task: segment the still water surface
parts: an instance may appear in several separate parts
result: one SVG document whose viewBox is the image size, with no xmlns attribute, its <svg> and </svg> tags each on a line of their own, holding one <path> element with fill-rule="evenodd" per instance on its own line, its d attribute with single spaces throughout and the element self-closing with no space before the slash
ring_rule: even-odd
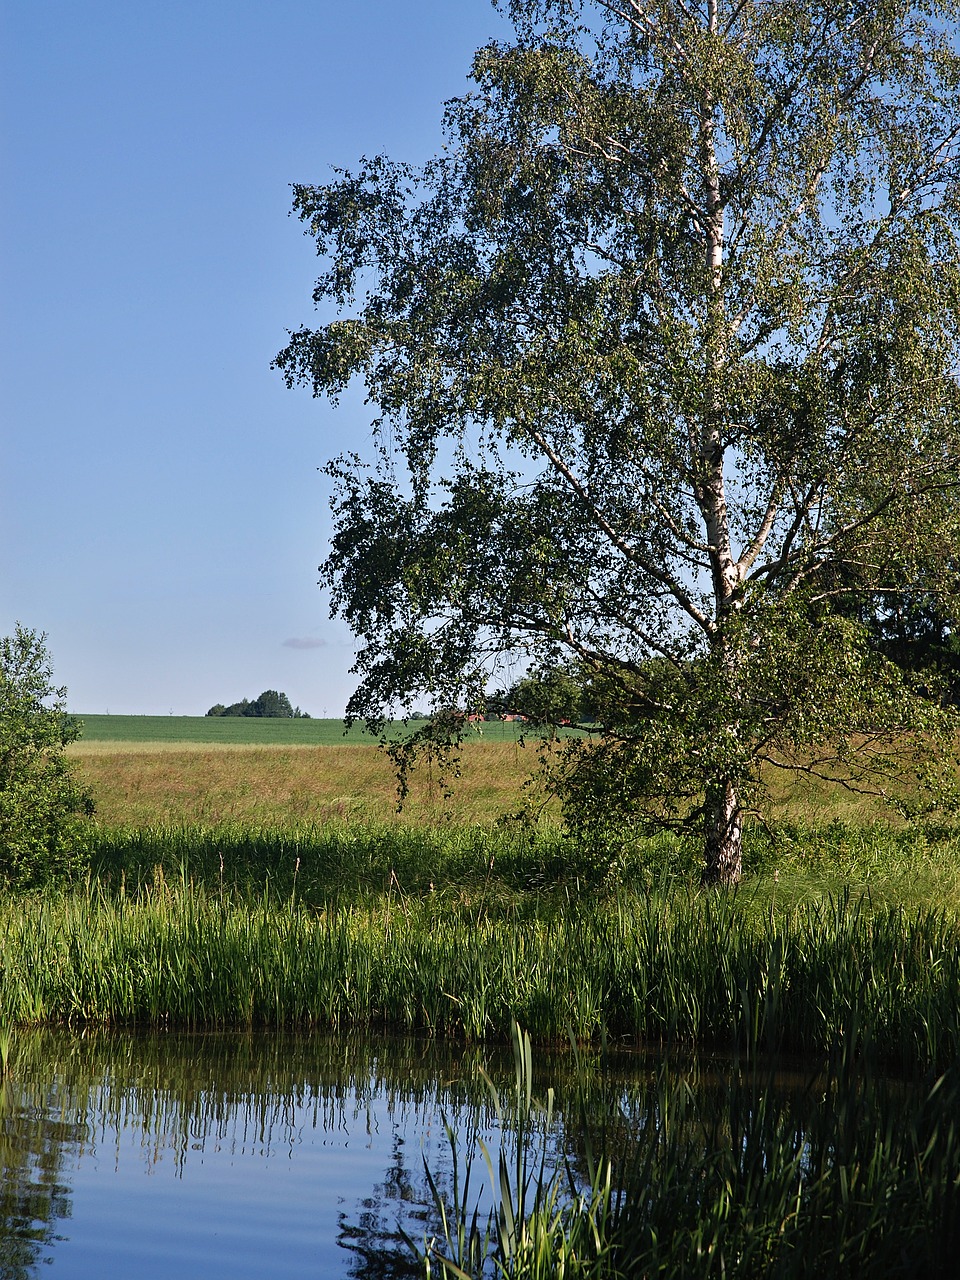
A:
<svg viewBox="0 0 960 1280">
<path fill-rule="evenodd" d="M 420 1274 L 398 1228 L 420 1242 L 432 1226 L 423 1158 L 444 1183 L 452 1164 L 444 1117 L 472 1143 L 478 1132 L 492 1136 L 493 1119 L 481 1063 L 506 1085 L 513 1076 L 512 1059 L 482 1051 L 453 1051 L 431 1041 L 385 1041 L 266 1035 L 77 1035 L 42 1031 L 18 1034 L 10 1071 L 0 1088 L 2 1195 L 0 1202 L 0 1276 L 7 1280 L 50 1275 L 67 1280 L 136 1276 L 140 1280 L 288 1277 L 396 1277 Z"/>
</svg>

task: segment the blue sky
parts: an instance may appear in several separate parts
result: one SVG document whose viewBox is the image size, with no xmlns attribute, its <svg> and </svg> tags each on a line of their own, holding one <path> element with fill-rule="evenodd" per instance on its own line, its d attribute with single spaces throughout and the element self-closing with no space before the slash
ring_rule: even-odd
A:
<svg viewBox="0 0 960 1280">
<path fill-rule="evenodd" d="M 368 153 L 421 162 L 440 148 L 442 101 L 464 91 L 472 51 L 507 28 L 487 0 L 412 0 L 399 4 L 320 0 L 0 0 L 0 635 L 17 622 L 47 633 L 57 681 L 67 685 L 72 711 L 202 715 L 210 705 L 277 688 L 314 715 L 340 715 L 350 690 L 351 636 L 334 621 L 315 582 L 330 528 L 322 463 L 345 447 L 362 450 L 368 422 L 358 397 L 336 411 L 303 391 L 287 391 L 269 365 L 289 329 L 313 318 L 310 293 L 317 266 L 312 245 L 289 214 L 291 182 L 319 182 Z"/>
</svg>

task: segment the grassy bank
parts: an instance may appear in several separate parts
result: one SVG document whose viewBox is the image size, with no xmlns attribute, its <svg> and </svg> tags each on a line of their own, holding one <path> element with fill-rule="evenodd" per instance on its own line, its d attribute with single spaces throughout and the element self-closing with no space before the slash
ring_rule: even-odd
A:
<svg viewBox="0 0 960 1280">
<path fill-rule="evenodd" d="M 330 903 L 368 903 L 389 895 L 468 907 L 487 916 L 502 911 L 574 910 L 585 902 L 605 900 L 615 893 L 644 899 L 679 890 L 699 896 L 700 851 L 696 842 L 666 834 L 629 840 L 613 859 L 567 838 L 548 822 L 533 829 L 507 821 L 497 826 L 401 823 L 343 820 L 282 826 L 242 822 L 101 828 L 96 833 L 92 872 L 94 880 L 108 891 L 152 885 L 158 867 L 169 882 L 185 878 L 207 892 L 257 900 L 265 891 L 285 901 L 296 890 L 298 900 L 317 910 Z M 772 833 L 754 828 L 747 833 L 747 875 L 735 898 L 741 916 L 779 914 L 845 896 L 864 901 L 868 910 L 898 907 L 912 913 L 936 910 L 960 919 L 960 829 L 913 830 L 832 822 L 822 825 L 785 824 Z"/>
<path fill-rule="evenodd" d="M 740 1059 L 740 1070 L 701 1080 L 663 1070 L 626 1118 L 593 1090 L 578 1130 L 567 1107 L 563 1133 L 535 1151 L 547 1121 L 523 1101 L 502 1117 L 517 1159 L 493 1178 L 500 1214 L 474 1231 L 471 1200 L 446 1180 L 442 1233 L 426 1248 L 425 1274 L 462 1277 L 732 1277 L 950 1277 L 960 1243 L 960 1081 L 960 830 L 812 820 L 799 804 L 770 832 L 750 829 L 746 881 L 735 894 L 700 890 L 698 847 L 673 837 L 627 839 L 613 863 L 548 824 L 446 822 L 443 798 L 425 795 L 418 820 L 392 815 L 392 783 L 379 752 L 348 748 L 101 755 L 100 786 L 128 821 L 96 828 L 91 875 L 83 886 L 0 900 L 0 1037 L 16 1042 L 18 1025 L 324 1030 L 345 1037 L 366 1029 L 495 1046 L 503 1043 L 517 1021 L 539 1045 L 586 1045 L 663 1046 L 671 1060 L 705 1049 Z M 517 747 L 484 745 L 465 757 L 464 794 L 489 818 L 492 794 L 506 811 L 518 795 Z M 361 808 L 317 808 L 318 776 L 358 797 Z M 791 1063 L 813 1083 L 786 1094 L 771 1073 Z M 157 822 L 158 811 L 170 816 L 206 803 L 202 822 Z M 232 822 L 212 800 L 231 795 L 238 801 Z M 305 821 L 292 820 L 302 787 Z M 171 788 L 171 761 L 186 770 Z"/>
<path fill-rule="evenodd" d="M 852 1036 L 866 1053 L 903 1072 L 929 1070 L 960 1056 L 960 912 L 953 901 L 897 904 L 894 888 L 853 844 L 827 840 L 815 859 L 808 850 L 781 854 L 781 877 L 759 876 L 734 896 L 699 892 L 682 846 L 660 841 L 611 874 L 575 857 L 558 835 L 415 832 L 343 828 L 283 837 L 193 832 L 119 833 L 100 849 L 97 874 L 83 890 L 0 902 L 0 1019 L 198 1026 L 366 1026 L 472 1039 L 503 1039 L 515 1019 L 542 1042 L 609 1037 L 687 1046 L 758 1049 L 774 1053 L 825 1053 Z M 947 884 L 944 849 L 903 842 L 886 850 L 902 885 Z M 852 893 L 850 872 L 869 888 L 867 895 Z"/>
<path fill-rule="evenodd" d="M 116 833 L 89 885 L 69 894 L 41 894 L 0 904 L 0 1025 L 55 1022 L 86 1026 L 293 1028 L 407 1032 L 419 1039 L 505 1040 L 516 1018 L 538 1042 L 661 1043 L 672 1057 L 698 1047 L 742 1057 L 741 1069 L 697 1078 L 664 1068 L 626 1116 L 593 1088 L 578 1128 L 567 1108 L 563 1133 L 537 1148 L 546 1119 L 504 1110 L 508 1167 L 494 1170 L 496 1219 L 473 1230 L 473 1200 L 462 1184 L 444 1181 L 446 1238 L 433 1232 L 424 1274 L 443 1276 L 534 1278 L 764 1277 L 951 1277 L 960 1242 L 960 1084 L 960 917 L 954 897 L 945 910 L 891 905 L 897 883 L 929 886 L 944 874 L 945 848 L 833 829 L 781 858 L 781 876 L 760 875 L 737 895 L 702 894 L 684 867 L 685 850 L 662 841 L 610 879 L 571 859 L 558 837 L 329 828 L 279 840 L 276 833 Z M 779 1071 L 792 1064 L 809 1079 L 806 1088 L 785 1091 Z M 851 875 L 872 890 L 857 898 L 831 892 Z M 162 858 L 190 851 L 192 860 L 168 875 Z M 880 876 L 881 856 L 901 866 L 896 880 Z M 468 1136 L 453 1158 L 470 1158 Z"/>
</svg>

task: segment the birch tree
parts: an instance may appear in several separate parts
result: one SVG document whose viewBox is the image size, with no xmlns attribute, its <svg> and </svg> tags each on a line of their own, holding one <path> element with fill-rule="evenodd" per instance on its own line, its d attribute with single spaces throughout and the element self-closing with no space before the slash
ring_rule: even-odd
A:
<svg viewBox="0 0 960 1280">
<path fill-rule="evenodd" d="M 335 531 L 322 576 L 360 643 L 350 715 L 378 723 L 429 695 L 438 707 L 478 705 L 504 661 L 584 672 L 598 709 L 597 726 L 556 749 L 552 779 L 572 826 L 593 829 L 623 822 L 699 829 L 707 879 L 731 883 L 741 876 L 743 824 L 777 771 L 804 770 L 896 798 L 944 762 L 953 729 L 931 681 L 890 665 L 857 621 L 857 601 L 917 590 L 955 617 L 960 461 L 957 361 L 960 302 L 960 80 L 955 3 L 844 0 L 812 5 L 791 0 L 511 0 L 515 39 L 476 52 L 470 92 L 445 106 L 446 149 L 420 169 L 377 156 L 321 185 L 296 185 L 293 205 L 324 262 L 313 296 L 335 319 L 294 331 L 275 362 L 287 381 L 334 400 L 357 378 L 374 408 L 368 452 L 331 461 Z"/>
</svg>

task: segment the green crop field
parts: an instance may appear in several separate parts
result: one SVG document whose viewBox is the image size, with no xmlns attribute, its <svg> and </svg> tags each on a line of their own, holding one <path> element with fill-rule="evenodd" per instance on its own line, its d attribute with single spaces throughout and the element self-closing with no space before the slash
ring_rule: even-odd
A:
<svg viewBox="0 0 960 1280">
<path fill-rule="evenodd" d="M 142 746 L 169 744 L 199 744 L 233 746 L 338 746 L 346 744 L 374 744 L 377 739 L 358 724 L 346 732 L 342 719 L 308 719 L 241 717 L 101 715 L 77 714 L 83 725 L 81 744 L 121 743 Z M 468 729 L 467 737 L 497 742 L 517 740 L 521 726 L 514 722 L 485 722 L 478 730 Z"/>
<path fill-rule="evenodd" d="M 198 743 L 243 746 L 282 745 L 318 746 L 377 741 L 357 725 L 345 735 L 343 720 L 242 717 L 101 715 L 77 714 L 83 725 L 81 743 L 182 744 Z"/>
</svg>

